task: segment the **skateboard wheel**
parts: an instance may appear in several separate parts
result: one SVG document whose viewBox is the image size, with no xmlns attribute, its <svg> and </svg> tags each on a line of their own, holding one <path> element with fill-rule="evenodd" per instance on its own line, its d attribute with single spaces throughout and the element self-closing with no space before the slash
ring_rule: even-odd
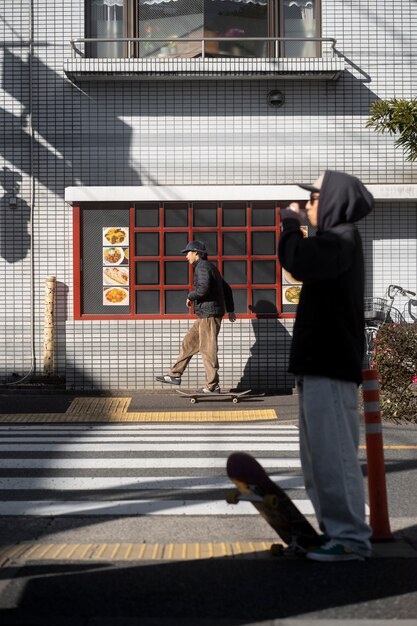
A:
<svg viewBox="0 0 417 626">
<path fill-rule="evenodd" d="M 238 398 L 234 397 L 232 400 L 232 402 L 236 404 L 237 402 L 238 404 Z"/>
<path fill-rule="evenodd" d="M 273 509 L 277 508 L 278 504 L 278 500 L 277 496 L 270 494 L 266 494 L 264 497 L 264 502 L 266 506 Z"/>
<path fill-rule="evenodd" d="M 226 502 L 229 504 L 238 504 L 239 500 L 239 495 L 240 495 L 238 491 L 230 491 L 226 496 Z"/>
<path fill-rule="evenodd" d="M 191 398 L 190 401 L 191 404 L 195 404 L 196 402 L 196 398 Z"/>
<path fill-rule="evenodd" d="M 277 543 L 270 545 L 270 554 L 275 557 L 278 557 L 283 555 L 283 544 Z"/>
</svg>

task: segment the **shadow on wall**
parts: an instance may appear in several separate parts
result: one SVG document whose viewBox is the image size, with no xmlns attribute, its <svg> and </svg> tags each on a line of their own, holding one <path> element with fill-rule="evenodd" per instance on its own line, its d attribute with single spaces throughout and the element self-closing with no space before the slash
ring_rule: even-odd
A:
<svg viewBox="0 0 417 626">
<path fill-rule="evenodd" d="M 132 130 L 106 101 L 105 93 L 99 90 L 104 88 L 93 84 L 88 86 L 89 94 L 80 90 L 59 74 L 47 66 L 34 54 L 31 61 L 32 81 L 32 126 L 35 136 L 31 141 L 29 129 L 29 117 L 31 112 L 28 87 L 30 71 L 29 61 L 12 52 L 8 43 L 4 50 L 1 85 L 5 92 L 11 97 L 8 109 L 0 108 L 0 113 L 4 125 L 0 153 L 13 169 L 4 167 L 2 184 L 6 192 L 1 207 L 1 219 L 2 242 L 0 253 L 8 262 L 16 262 L 26 257 L 30 246 L 27 224 L 29 219 L 28 192 L 24 201 L 21 197 L 24 178 L 33 174 L 35 181 L 63 200 L 65 187 L 73 185 L 116 184 L 142 185 L 138 170 L 131 168 L 130 149 L 132 141 Z M 10 197 L 17 197 L 17 208 L 12 214 L 9 202 Z M 39 115 L 39 109 L 47 109 L 49 115 Z M 118 167 L 113 167 L 116 153 Z M 32 146 L 33 162 L 30 157 Z M 123 180 L 119 179 L 123 171 Z"/>
<path fill-rule="evenodd" d="M 273 303 L 260 299 L 252 308 L 252 312 L 256 314 L 257 318 L 252 320 L 252 325 L 255 338 L 255 342 L 250 349 L 251 355 L 246 363 L 242 377 L 237 386 L 238 390 L 250 389 L 257 391 L 278 393 L 284 395 L 291 394 L 295 385 L 294 376 L 287 372 L 289 352 L 291 343 L 291 335 L 278 318 L 278 311 Z"/>
<path fill-rule="evenodd" d="M 22 260 L 27 256 L 30 245 L 30 236 L 28 226 L 30 215 L 30 207 L 19 195 L 21 185 L 22 177 L 19 173 L 14 171 L 7 167 L 3 167 L 0 174 L 1 185 L 3 186 L 5 193 L 0 201 L 0 255 L 9 263 L 15 263 Z"/>
</svg>

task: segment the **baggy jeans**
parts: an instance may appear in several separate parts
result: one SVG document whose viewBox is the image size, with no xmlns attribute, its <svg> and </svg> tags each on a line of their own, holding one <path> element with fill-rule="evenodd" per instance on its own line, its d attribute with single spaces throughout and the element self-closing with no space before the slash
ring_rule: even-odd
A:
<svg viewBox="0 0 417 626">
<path fill-rule="evenodd" d="M 300 455 L 306 490 L 311 500 L 321 529 L 329 538 L 345 545 L 363 556 L 370 556 L 371 552 L 370 538 L 371 530 L 365 520 L 365 504 L 363 478 L 358 457 L 360 415 L 358 409 L 358 392 L 356 383 L 315 376 L 297 377 L 297 386 L 299 398 Z"/>
<path fill-rule="evenodd" d="M 192 357 L 199 352 L 203 360 L 206 376 L 206 386 L 211 389 L 215 387 L 219 382 L 218 341 L 218 335 L 220 331 L 222 321 L 221 317 L 198 318 L 183 339 L 180 353 L 175 363 L 170 370 L 170 376 L 181 376 L 186 368 Z"/>
</svg>

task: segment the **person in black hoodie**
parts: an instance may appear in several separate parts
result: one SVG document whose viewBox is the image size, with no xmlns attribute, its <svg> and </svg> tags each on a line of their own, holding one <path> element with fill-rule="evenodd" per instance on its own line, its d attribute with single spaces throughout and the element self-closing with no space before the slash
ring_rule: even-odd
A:
<svg viewBox="0 0 417 626">
<path fill-rule="evenodd" d="M 357 178 L 344 173 L 327 170 L 314 184 L 298 185 L 312 193 L 306 205 L 307 220 L 317 229 L 316 236 L 305 238 L 300 228 L 302 216 L 299 204 L 295 202 L 281 212 L 282 231 L 278 249 L 279 260 L 284 268 L 303 283 L 294 326 L 288 369 L 296 378 L 299 401 L 300 454 L 306 490 L 313 504 L 320 527 L 324 534 L 324 544 L 308 552 L 306 558 L 322 561 L 362 560 L 371 554 L 370 538 L 371 530 L 365 520 L 365 506 L 363 480 L 357 453 L 359 441 L 358 385 L 362 382 L 362 366 L 364 347 L 364 259 L 361 239 L 355 224 L 371 212 L 374 205 L 373 197 Z"/>
<path fill-rule="evenodd" d="M 176 385 L 180 385 L 182 375 L 192 357 L 199 352 L 202 357 L 206 374 L 206 384 L 200 391 L 204 393 L 220 393 L 219 379 L 218 344 L 217 340 L 223 317 L 226 311 L 231 322 L 236 320 L 232 290 L 228 284 L 222 277 L 216 266 L 208 261 L 206 248 L 203 242 L 195 240 L 188 243 L 186 247 L 182 252 L 186 254 L 186 258 L 194 270 L 193 289 L 188 295 L 186 303 L 190 309 L 194 304 L 194 312 L 198 318 L 185 336 L 182 342 L 181 351 L 169 373 L 155 378 L 160 382 Z"/>
</svg>

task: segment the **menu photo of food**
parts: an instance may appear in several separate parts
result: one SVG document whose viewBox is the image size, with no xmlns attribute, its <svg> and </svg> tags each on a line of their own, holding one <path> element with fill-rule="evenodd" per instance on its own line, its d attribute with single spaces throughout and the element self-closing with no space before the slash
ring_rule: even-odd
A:
<svg viewBox="0 0 417 626">
<path fill-rule="evenodd" d="M 127 246 L 129 243 L 129 228 L 125 227 L 103 227 L 103 245 L 108 246 L 110 245 L 115 246 Z"/>
<path fill-rule="evenodd" d="M 290 286 L 282 286 L 282 304 L 298 305 L 301 291 L 301 285 L 294 285 Z"/>
<path fill-rule="evenodd" d="M 103 261 L 104 265 L 109 266 L 116 266 L 121 264 L 125 257 L 123 248 L 119 247 L 108 247 L 110 248 L 105 247 L 103 250 Z"/>
<path fill-rule="evenodd" d="M 108 285 L 127 286 L 129 283 L 129 272 L 128 268 L 122 267 L 114 267 L 110 266 L 103 268 L 103 284 Z"/>
<path fill-rule="evenodd" d="M 129 290 L 125 288 L 115 287 L 111 287 L 109 288 L 103 288 L 103 305 L 114 305 L 123 306 L 129 304 Z"/>
<path fill-rule="evenodd" d="M 302 283 L 300 281 L 291 275 L 287 270 L 283 269 L 282 272 L 283 280 L 283 284 L 287 284 L 291 285 L 296 284 L 298 285 Z"/>
</svg>

